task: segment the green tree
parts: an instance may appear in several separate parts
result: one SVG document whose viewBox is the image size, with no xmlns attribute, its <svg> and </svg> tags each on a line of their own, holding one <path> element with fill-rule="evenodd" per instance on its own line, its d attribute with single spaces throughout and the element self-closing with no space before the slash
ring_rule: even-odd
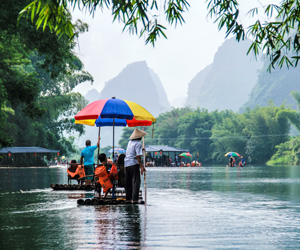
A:
<svg viewBox="0 0 300 250">
<path fill-rule="evenodd" d="M 179 136 L 179 133 L 178 128 L 181 122 L 178 118 L 182 117 L 187 114 L 192 112 L 192 109 L 188 107 L 185 108 L 181 108 L 173 109 L 169 112 L 159 115 L 156 122 L 154 132 L 154 141 L 153 139 L 154 144 L 158 144 L 165 145 L 175 146 L 177 140 Z M 150 138 L 146 136 L 146 142 L 148 142 Z M 149 133 L 148 129 L 147 132 Z"/>
<path fill-rule="evenodd" d="M 0 146 L 14 145 L 19 146 L 41 146 L 59 149 L 63 152 L 74 150 L 71 138 L 64 138 L 65 132 L 83 132 L 83 126 L 71 124 L 70 119 L 86 102 L 80 94 L 71 94 L 71 90 L 81 82 L 93 80 L 90 74 L 84 71 L 82 63 L 74 54 L 75 38 L 88 27 L 84 24 L 79 22 L 74 24 L 75 33 L 72 39 L 64 35 L 59 39 L 55 33 L 51 33 L 46 26 L 45 31 L 36 31 L 36 27 L 28 20 L 23 20 L 17 26 L 17 19 L 20 8 L 24 8 L 29 1 L 14 0 L 9 2 L 0 2 L 1 11 L 0 16 L 0 116 L 1 123 L 0 138 Z"/>
<path fill-rule="evenodd" d="M 207 162 L 211 160 L 211 154 L 210 149 L 211 139 L 210 139 L 212 132 L 212 128 L 216 121 L 215 121 L 214 117 L 217 112 L 210 113 L 206 110 L 198 109 L 185 115 L 179 118 L 178 134 L 179 134 L 176 144 L 179 148 L 186 148 L 190 150 L 190 153 L 196 157 L 198 151 L 199 154 L 199 160 L 203 162 Z"/>
<path fill-rule="evenodd" d="M 245 122 L 243 116 L 239 114 L 235 113 L 231 111 L 222 111 L 222 121 L 214 125 L 212 129 L 211 141 L 212 141 L 211 147 L 212 155 L 212 159 L 218 163 L 224 162 L 224 155 L 228 152 L 237 152 L 241 154 L 241 155 L 245 155 L 246 144 L 248 136 L 244 130 L 245 126 Z"/>
<path fill-rule="evenodd" d="M 225 161 L 224 155 L 230 151 L 235 151 L 243 155 L 248 163 L 266 163 L 276 151 L 276 146 L 288 140 L 288 134 L 290 126 L 286 117 L 279 117 L 278 114 L 287 109 L 283 106 L 277 107 L 271 104 L 266 107 L 258 107 L 252 110 L 248 109 L 242 114 L 235 113 L 231 111 L 213 112 L 198 109 L 194 110 L 187 108 L 173 110 L 160 115 L 157 119 L 156 127 L 153 140 L 151 137 L 151 127 L 147 127 L 148 136 L 145 137 L 146 145 L 166 145 L 173 146 L 190 150 L 194 160 L 199 152 L 199 161 L 206 163 L 214 162 L 221 163 Z M 130 136 L 134 128 L 124 128 L 120 143 L 122 147 L 126 148 Z"/>
<path fill-rule="evenodd" d="M 114 1 L 104 0 L 100 1 L 66 0 L 34 0 L 21 11 L 21 15 L 27 14 L 36 25 L 44 29 L 48 26 L 50 30 L 59 34 L 63 33 L 73 37 L 75 29 L 69 18 L 69 12 L 68 7 L 73 8 L 77 6 L 83 11 L 87 11 L 93 14 L 98 9 L 106 8 L 111 9 L 114 20 L 118 20 L 124 23 L 124 29 L 128 29 L 130 33 L 139 34 L 139 36 L 146 35 L 146 43 L 150 43 L 154 45 L 159 36 L 166 37 L 165 33 L 166 27 L 161 24 L 161 15 L 164 15 L 168 23 L 175 26 L 179 23 L 184 23 L 183 13 L 189 10 L 189 1 L 185 0 L 165 0 L 163 4 L 159 4 L 159 0 L 143 1 Z M 299 58 L 298 53 L 300 48 L 299 31 L 299 22 L 300 2 L 297 0 L 283 0 L 280 5 L 270 4 L 266 6 L 262 6 L 250 10 L 250 14 L 254 17 L 262 14 L 263 18 L 258 18 L 253 24 L 245 29 L 240 21 L 240 12 L 239 1 L 235 0 L 206 0 L 209 15 L 218 23 L 219 29 L 225 29 L 227 36 L 231 34 L 235 35 L 238 41 L 245 39 L 247 33 L 253 42 L 249 49 L 256 55 L 263 51 L 269 56 L 271 63 L 269 69 L 277 65 L 297 66 Z M 258 13 L 261 7 L 264 13 Z"/>
<path fill-rule="evenodd" d="M 173 109 L 169 112 L 161 114 L 157 117 L 156 122 L 153 126 L 147 127 L 143 127 L 148 134 L 145 138 L 145 145 L 164 145 L 175 146 L 178 135 L 179 117 L 183 116 L 188 113 L 192 112 L 192 109 L 188 107 L 182 108 Z M 124 128 L 119 143 L 121 147 L 126 149 L 128 143 L 128 139 L 133 132 L 134 128 Z M 140 126 L 136 128 L 142 129 Z M 153 139 L 152 137 L 153 134 Z"/>
<path fill-rule="evenodd" d="M 284 165 L 300 165 L 300 136 L 291 139 L 291 140 L 281 144 L 276 147 L 277 149 L 276 153 L 274 154 L 268 164 L 273 165 L 283 164 Z M 298 106 L 298 110 L 285 109 L 280 111 L 277 116 L 279 118 L 284 119 L 288 119 L 291 124 L 294 125 L 297 130 L 300 131 L 300 94 L 298 91 L 294 91 L 290 94 L 295 98 Z"/>
<path fill-rule="evenodd" d="M 258 107 L 250 111 L 250 110 L 242 114 L 245 118 L 244 130 L 249 136 L 246 147 L 246 153 L 248 158 L 250 162 L 255 163 L 264 163 L 268 161 L 275 152 L 276 150 L 275 146 L 279 144 L 288 140 L 288 134 L 290 126 L 286 118 L 278 117 L 278 113 L 285 109 L 285 106 L 275 107 L 275 105 L 271 105 L 264 107 Z"/>
<path fill-rule="evenodd" d="M 224 153 L 231 151 L 235 151 L 243 155 L 248 163 L 264 163 L 268 161 L 276 150 L 276 145 L 277 145 L 288 140 L 289 124 L 287 119 L 283 117 L 279 118 L 278 114 L 284 110 L 285 110 L 284 106 L 278 107 L 271 105 L 264 107 L 258 107 L 252 110 L 248 109 L 242 115 L 227 111 L 222 115 L 222 122 L 216 123 L 212 129 L 212 158 L 219 163 L 224 161 Z"/>
<path fill-rule="evenodd" d="M 276 146 L 276 152 L 267 163 L 269 165 L 300 165 L 300 137 L 295 137 L 288 141 L 280 144 Z"/>
<path fill-rule="evenodd" d="M 300 131 L 300 94 L 298 91 L 295 91 L 291 92 L 291 94 L 295 99 L 297 103 L 298 109 L 299 110 L 290 110 L 292 109 L 287 110 L 283 110 L 278 113 L 278 117 L 281 118 L 286 118 L 290 121 L 292 125 L 294 125 L 297 130 Z"/>
<path fill-rule="evenodd" d="M 22 103 L 23 110 L 27 115 L 32 117 L 34 113 L 41 114 L 41 109 L 36 103 L 39 92 L 40 82 L 30 70 L 31 66 L 28 57 L 28 53 L 24 50 L 23 45 L 19 40 L 17 36 L 10 35 L 5 31 L 0 31 L 0 94 L 0 112 L 1 122 L 0 145 L 6 146 L 13 142 L 7 135 L 8 128 L 10 127 L 9 122 L 7 119 L 8 115 L 14 113 L 14 108 Z"/>
</svg>

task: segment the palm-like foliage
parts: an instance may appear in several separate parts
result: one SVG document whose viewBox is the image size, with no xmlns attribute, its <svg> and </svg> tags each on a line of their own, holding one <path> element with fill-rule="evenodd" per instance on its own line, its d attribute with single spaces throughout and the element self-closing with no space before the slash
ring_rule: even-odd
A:
<svg viewBox="0 0 300 250">
<path fill-rule="evenodd" d="M 75 26 L 71 23 L 69 8 L 73 8 L 77 7 L 83 11 L 87 11 L 93 15 L 96 10 L 106 8 L 111 10 L 114 20 L 118 20 L 124 24 L 124 30 L 126 29 L 131 33 L 141 36 L 146 35 L 146 42 L 154 45 L 158 37 L 162 36 L 166 38 L 165 32 L 166 28 L 161 21 L 161 16 L 164 15 L 168 24 L 175 25 L 184 23 L 183 13 L 187 11 L 190 6 L 188 0 L 129 0 L 125 1 L 113 0 L 34 0 L 20 12 L 21 16 L 25 14 L 36 24 L 37 28 L 41 27 L 45 30 L 47 26 L 52 31 L 61 36 L 65 34 L 72 38 L 75 34 Z M 248 15 L 257 16 L 264 16 L 258 19 L 246 29 L 240 21 L 240 12 L 239 1 L 235 0 L 206 0 L 207 3 L 208 13 L 218 24 L 218 29 L 225 29 L 226 36 L 231 34 L 235 35 L 238 41 L 245 39 L 246 35 L 250 37 L 253 41 L 248 53 L 252 52 L 257 56 L 260 52 L 264 52 L 269 56 L 271 64 L 270 63 L 269 70 L 276 65 L 280 67 L 284 65 L 288 67 L 293 66 L 297 66 L 299 58 L 298 54 L 300 49 L 299 31 L 300 21 L 299 17 L 300 9 L 300 2 L 297 0 L 283 0 L 280 5 L 271 4 L 250 10 Z M 263 9 L 263 13 L 259 13 L 259 9 Z"/>
</svg>

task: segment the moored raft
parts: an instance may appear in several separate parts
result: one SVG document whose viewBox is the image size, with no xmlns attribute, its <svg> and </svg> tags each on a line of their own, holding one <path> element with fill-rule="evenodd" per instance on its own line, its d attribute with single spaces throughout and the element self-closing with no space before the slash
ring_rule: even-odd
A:
<svg viewBox="0 0 300 250">
<path fill-rule="evenodd" d="M 86 185 L 67 184 L 51 184 L 50 186 L 53 190 L 57 191 L 64 190 L 85 190 L 87 191 L 94 190 L 95 186 L 93 185 L 86 186 Z"/>
<path fill-rule="evenodd" d="M 78 205 L 88 205 L 88 206 L 92 205 L 96 206 L 101 205 L 121 205 L 126 204 L 124 205 L 131 204 L 145 204 L 144 200 L 140 199 L 139 200 L 137 203 L 126 202 L 126 199 L 124 198 L 107 198 L 108 197 L 101 199 L 102 198 L 82 199 L 78 199 L 77 202 Z"/>
</svg>

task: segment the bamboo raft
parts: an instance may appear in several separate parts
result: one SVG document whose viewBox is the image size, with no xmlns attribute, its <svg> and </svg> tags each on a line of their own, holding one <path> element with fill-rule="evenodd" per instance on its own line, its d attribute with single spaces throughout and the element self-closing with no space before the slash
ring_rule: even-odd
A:
<svg viewBox="0 0 300 250">
<path fill-rule="evenodd" d="M 63 190 L 83 190 L 90 191 L 95 189 L 95 185 L 91 185 L 87 186 L 85 185 L 69 184 L 51 184 L 50 187 L 54 190 L 58 191 Z"/>
<path fill-rule="evenodd" d="M 124 205 L 131 204 L 129 205 L 134 204 L 130 202 L 126 202 L 125 198 L 114 198 L 116 199 L 108 198 L 99 199 L 97 198 L 93 198 L 91 199 L 78 199 L 77 202 L 78 205 L 115 205 L 126 204 Z M 145 204 L 145 202 L 144 201 L 140 199 L 137 203 L 134 203 L 135 204 Z"/>
<path fill-rule="evenodd" d="M 94 198 L 88 199 L 90 198 L 84 199 L 78 199 L 77 202 L 78 205 L 108 205 L 133 204 L 131 203 L 127 203 L 126 200 L 126 194 L 125 190 L 121 189 L 116 189 L 114 192 L 114 199 L 112 191 L 109 191 L 106 197 L 107 198 Z M 52 184 L 49 186 L 54 190 L 81 190 L 90 191 L 94 190 L 95 186 L 94 185 L 88 186 L 82 185 Z M 139 200 L 137 204 L 145 204 L 145 203 L 142 196 L 142 192 L 140 189 L 139 194 Z"/>
<path fill-rule="evenodd" d="M 126 194 L 125 190 L 116 189 L 114 193 L 114 199 L 112 191 L 109 191 L 106 197 L 107 198 L 95 198 L 95 197 L 91 199 L 78 199 L 77 202 L 78 205 L 110 205 L 129 204 L 133 204 L 130 202 L 126 202 Z M 145 203 L 142 196 L 142 192 L 140 189 L 139 194 L 139 201 L 136 203 L 134 204 L 145 204 Z"/>
</svg>

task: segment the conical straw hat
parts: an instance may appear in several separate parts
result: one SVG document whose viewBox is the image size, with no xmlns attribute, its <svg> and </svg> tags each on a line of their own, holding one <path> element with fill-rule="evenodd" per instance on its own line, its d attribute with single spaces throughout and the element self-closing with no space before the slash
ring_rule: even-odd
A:
<svg viewBox="0 0 300 250">
<path fill-rule="evenodd" d="M 130 140 L 135 139 L 141 138 L 145 136 L 147 133 L 138 129 L 135 129 L 131 136 L 129 138 Z"/>
</svg>

